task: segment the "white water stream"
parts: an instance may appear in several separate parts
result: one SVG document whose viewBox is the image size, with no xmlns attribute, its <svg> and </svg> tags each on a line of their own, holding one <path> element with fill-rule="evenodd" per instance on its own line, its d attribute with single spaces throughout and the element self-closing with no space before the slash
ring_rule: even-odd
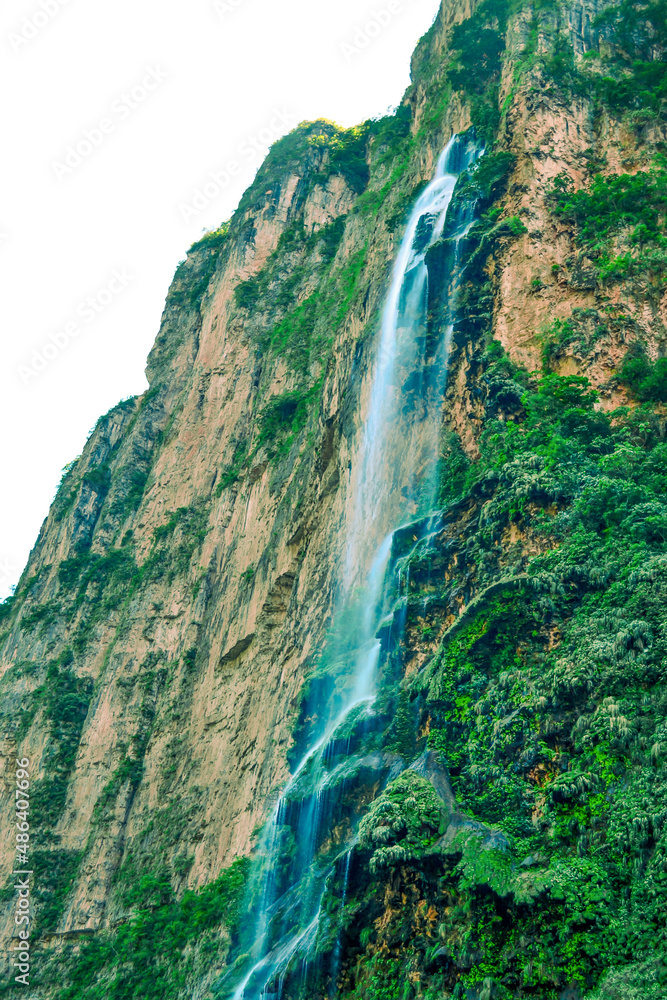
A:
<svg viewBox="0 0 667 1000">
<path fill-rule="evenodd" d="M 420 195 L 411 214 L 394 267 L 384 313 L 367 414 L 352 482 L 352 500 L 345 550 L 347 592 L 360 583 L 364 589 L 363 610 L 346 642 L 345 659 L 354 665 L 351 681 L 331 718 L 322 717 L 319 734 L 294 771 L 265 830 L 260 851 L 267 858 L 251 954 L 258 960 L 234 990 L 233 1000 L 280 1000 L 286 967 L 297 953 L 305 953 L 316 936 L 325 877 L 321 876 L 316 892 L 312 891 L 312 869 L 326 795 L 326 775 L 298 818 L 294 886 L 278 899 L 276 870 L 280 867 L 282 843 L 279 831 L 284 823 L 289 796 L 304 771 L 323 754 L 335 733 L 360 705 L 373 705 L 376 695 L 380 643 L 376 636 L 381 616 L 387 612 L 387 568 L 390 560 L 393 532 L 412 516 L 421 504 L 431 510 L 435 496 L 435 471 L 441 412 L 452 327 L 447 325 L 430 359 L 424 356 L 428 299 L 428 271 L 425 260 L 427 251 L 442 237 L 457 177 L 481 154 L 479 148 L 454 135 L 439 158 L 434 179 Z M 457 242 L 469 229 L 470 217 L 458 218 L 451 237 Z M 419 428 L 414 432 L 414 414 L 408 411 L 413 404 L 419 407 Z M 300 910 L 311 896 L 314 902 L 305 915 Z M 346 891 L 351 850 L 346 861 Z M 410 395 L 404 388 L 408 381 L 413 387 Z M 294 899 L 286 899 L 294 889 Z"/>
</svg>

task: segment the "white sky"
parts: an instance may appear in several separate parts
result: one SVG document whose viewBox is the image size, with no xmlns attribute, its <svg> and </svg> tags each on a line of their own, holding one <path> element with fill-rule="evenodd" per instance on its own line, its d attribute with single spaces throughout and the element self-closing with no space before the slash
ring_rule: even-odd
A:
<svg viewBox="0 0 667 1000">
<path fill-rule="evenodd" d="M 4 0 L 0 20 L 0 85 L 4 96 L 0 122 L 5 152 L 0 167 L 0 469 L 0 599 L 16 584 L 53 496 L 63 466 L 79 454 L 96 419 L 123 398 L 145 390 L 144 360 L 157 333 L 166 292 L 177 263 L 204 228 L 215 228 L 231 214 L 260 164 L 252 142 L 258 136 L 273 141 L 300 121 L 326 117 L 348 127 L 397 105 L 409 81 L 409 60 L 416 42 L 432 23 L 440 0 L 335 0 L 13 0 Z M 183 212 L 214 172 L 223 170 L 233 160 L 242 169 L 216 197 L 210 186 L 198 214 Z M 79 164 L 66 149 L 83 141 Z M 75 337 L 48 340 L 68 327 Z M 96 298 L 93 310 L 84 305 L 89 295 Z M 86 147 L 86 130 L 97 145 Z"/>
</svg>

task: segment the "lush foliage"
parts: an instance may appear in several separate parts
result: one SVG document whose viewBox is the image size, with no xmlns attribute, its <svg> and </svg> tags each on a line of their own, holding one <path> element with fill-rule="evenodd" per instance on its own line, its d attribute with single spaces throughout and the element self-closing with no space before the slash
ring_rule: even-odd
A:
<svg viewBox="0 0 667 1000">
<path fill-rule="evenodd" d="M 197 241 L 190 247 L 188 253 L 192 253 L 202 249 L 219 249 L 226 243 L 230 226 L 229 222 L 224 222 L 218 229 L 207 232 Z"/>
<path fill-rule="evenodd" d="M 336 174 L 341 175 L 356 194 L 363 190 L 367 183 L 369 175 L 366 160 L 366 126 L 347 130 L 324 118 L 316 121 L 303 123 L 275 143 L 259 170 L 255 181 L 242 198 L 233 221 L 241 219 L 249 209 L 258 209 L 270 193 L 274 195 L 282 180 L 290 171 L 302 173 L 305 165 L 311 166 L 321 164 L 321 172 L 312 171 L 310 186 L 326 183 L 329 176 Z"/>
<path fill-rule="evenodd" d="M 474 93 L 485 92 L 492 80 L 497 77 L 501 69 L 501 56 L 505 48 L 505 34 L 510 3 L 506 0 L 482 0 L 471 17 L 454 26 L 451 35 L 450 45 L 455 54 L 455 58 L 449 70 L 449 77 L 454 87 Z"/>
<path fill-rule="evenodd" d="M 612 52 L 603 63 L 603 69 L 607 71 L 598 85 L 600 94 L 613 109 L 642 111 L 654 114 L 664 113 L 667 97 L 667 3 L 663 0 L 622 0 L 621 4 L 609 8 L 599 15 L 596 25 L 611 32 Z"/>
<path fill-rule="evenodd" d="M 606 176 L 599 173 L 595 175 L 589 188 L 573 192 L 571 180 L 563 174 L 557 177 L 550 195 L 555 214 L 576 225 L 578 241 L 597 264 L 601 280 L 612 280 L 644 272 L 659 275 L 664 282 L 667 260 L 667 174 L 664 157 L 658 156 L 652 169 L 638 173 Z"/>
<path fill-rule="evenodd" d="M 320 384 L 316 384 L 308 390 L 289 391 L 273 398 L 262 409 L 259 419 L 259 433 L 255 443 L 256 450 L 266 444 L 282 453 L 287 452 L 293 441 L 305 425 L 313 399 L 319 396 Z"/>
<path fill-rule="evenodd" d="M 77 677 L 71 668 L 73 656 L 68 649 L 57 661 L 50 662 L 47 666 L 44 682 L 27 698 L 23 711 L 25 724 L 30 722 L 40 709 L 48 726 L 51 748 L 45 775 L 42 779 L 34 783 L 31 808 L 31 822 L 40 833 L 42 840 L 48 840 L 49 830 L 55 826 L 65 806 L 69 778 L 76 759 L 78 748 L 92 693 L 92 683 L 89 679 Z"/>
<path fill-rule="evenodd" d="M 315 182 L 326 183 L 330 174 L 339 174 L 356 194 L 362 193 L 368 184 L 370 173 L 367 161 L 367 125 L 345 130 L 336 130 L 333 135 L 325 134 L 310 136 L 308 140 L 310 145 L 328 148 L 330 152 L 326 173 L 316 175 Z"/>
<path fill-rule="evenodd" d="M 651 362 L 641 344 L 637 343 L 629 351 L 624 360 L 620 374 L 621 380 L 626 383 L 636 398 L 642 402 L 667 402 L 667 358 L 659 358 L 655 362 Z"/>
<path fill-rule="evenodd" d="M 36 965 L 35 986 L 56 986 L 56 1000 L 176 1000 L 191 983 L 193 975 L 206 976 L 213 966 L 222 964 L 229 949 L 230 935 L 237 931 L 248 868 L 246 859 L 238 859 L 213 882 L 198 892 L 188 891 L 177 901 L 168 878 L 149 874 L 139 877 L 131 892 L 126 893 L 125 905 L 132 909 L 131 917 L 111 931 L 106 932 L 83 944 L 79 952 L 68 948 L 63 955 L 47 964 Z"/>
<path fill-rule="evenodd" d="M 660 156 L 657 169 L 632 175 L 627 174 L 607 176 L 596 175 L 589 190 L 580 190 L 573 193 L 570 186 L 562 175 L 553 195 L 556 213 L 575 222 L 578 227 L 579 238 L 584 244 L 592 245 L 621 230 L 628 229 L 631 240 L 636 243 L 660 240 L 663 234 L 667 207 L 667 172 L 664 167 L 664 159 Z"/>
<path fill-rule="evenodd" d="M 466 568 L 475 573 L 480 594 L 411 684 L 429 746 L 447 762 L 456 799 L 470 823 L 442 836 L 443 804 L 430 801 L 422 779 L 407 771 L 373 802 L 360 826 L 357 892 L 340 919 L 351 960 L 342 975 L 345 997 L 383 996 L 381 982 L 392 982 L 393 995 L 435 997 L 473 988 L 487 996 L 556 998 L 568 987 L 587 993 L 605 975 L 598 996 L 664 996 L 667 911 L 667 734 L 663 717 L 667 700 L 667 460 L 663 420 L 649 408 L 603 414 L 585 377 L 534 376 L 514 366 L 495 345 L 484 356 L 488 414 L 479 461 L 457 473 L 457 502 L 478 510 L 465 535 Z M 411 565 L 411 583 L 418 606 L 422 586 L 431 596 L 440 579 L 437 560 L 423 555 Z M 522 540 L 514 559 L 505 540 L 510 529 Z M 449 603 L 446 583 L 437 600 Z M 494 417 L 500 398 L 503 418 Z"/>
<path fill-rule="evenodd" d="M 359 830 L 359 847 L 370 847 L 373 851 L 369 863 L 370 872 L 375 873 L 388 866 L 397 865 L 409 859 L 417 859 L 444 831 L 445 825 L 442 807 L 429 781 L 412 771 L 406 771 L 389 786 L 382 795 L 375 799 L 361 822 Z"/>
</svg>

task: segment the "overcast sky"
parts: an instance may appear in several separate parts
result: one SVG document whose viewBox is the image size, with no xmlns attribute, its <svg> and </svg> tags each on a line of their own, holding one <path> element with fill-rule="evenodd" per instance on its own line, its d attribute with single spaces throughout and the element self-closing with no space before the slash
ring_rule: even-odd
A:
<svg viewBox="0 0 667 1000">
<path fill-rule="evenodd" d="M 215 228 L 232 213 L 270 143 L 302 121 L 325 117 L 348 127 L 397 105 L 409 81 L 409 55 L 438 12 L 439 0 L 336 0 L 4 0 L 0 21 L 3 154 L 0 214 L 0 378 L 2 489 L 0 496 L 0 599 L 18 579 L 52 499 L 64 465 L 79 455 L 96 418 L 125 397 L 145 391 L 144 362 L 157 332 L 167 288 L 177 264 L 205 228 Z"/>
</svg>

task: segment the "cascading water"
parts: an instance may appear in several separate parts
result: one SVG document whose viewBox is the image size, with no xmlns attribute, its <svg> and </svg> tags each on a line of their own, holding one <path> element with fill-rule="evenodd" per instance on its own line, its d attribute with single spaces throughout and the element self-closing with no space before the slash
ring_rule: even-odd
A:
<svg viewBox="0 0 667 1000">
<path fill-rule="evenodd" d="M 474 201 L 461 204 L 453 221 L 447 216 L 458 176 L 472 165 L 482 152 L 479 146 L 455 136 L 448 144 L 437 162 L 435 177 L 416 201 L 398 254 L 383 319 L 378 356 L 357 470 L 359 474 L 354 490 L 355 510 L 348 532 L 347 578 L 352 579 L 360 563 L 359 554 L 377 545 L 377 540 L 411 517 L 429 512 L 434 502 L 436 464 L 433 459 L 438 450 L 441 408 L 444 393 L 456 295 L 453 287 L 449 293 L 449 320 L 429 357 L 427 348 L 429 281 L 426 254 L 442 238 L 446 223 L 454 245 L 453 279 L 456 271 L 459 244 L 473 223 Z"/>
<path fill-rule="evenodd" d="M 341 733 L 365 713 L 370 717 L 376 694 L 380 642 L 376 637 L 381 619 L 392 610 L 393 577 L 387 573 L 394 531 L 409 519 L 434 509 L 438 439 L 456 297 L 455 281 L 459 242 L 472 224 L 474 203 L 462 204 L 454 221 L 447 216 L 458 175 L 472 165 L 482 151 L 474 141 L 454 135 L 438 161 L 435 177 L 418 199 L 410 217 L 394 269 L 384 314 L 366 421 L 353 475 L 345 552 L 346 587 L 337 616 L 345 621 L 335 654 L 341 665 L 337 698 L 330 695 L 315 713 L 320 721 L 265 830 L 259 852 L 264 858 L 263 872 L 255 893 L 256 928 L 249 952 L 256 961 L 233 992 L 233 1000 L 281 1000 L 286 971 L 297 954 L 304 960 L 318 932 L 321 899 L 335 862 L 317 858 L 324 823 L 334 815 L 333 789 L 345 786 L 349 735 L 339 764 L 332 770 L 327 768 Z M 429 341 L 428 318 L 429 288 L 428 251 L 442 239 L 446 226 L 454 250 L 445 323 L 432 345 Z M 347 886 L 352 843 L 344 850 Z M 355 590 L 361 611 L 351 612 Z M 334 950 L 334 963 L 340 963 L 340 944 Z"/>
</svg>

